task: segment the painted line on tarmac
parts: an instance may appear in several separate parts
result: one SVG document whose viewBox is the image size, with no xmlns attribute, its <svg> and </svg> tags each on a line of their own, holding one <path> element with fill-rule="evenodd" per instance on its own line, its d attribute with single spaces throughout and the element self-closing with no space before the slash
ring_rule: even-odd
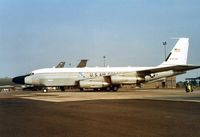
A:
<svg viewBox="0 0 200 137">
<path fill-rule="evenodd" d="M 97 100 L 112 100 L 117 99 L 115 100 L 119 99 L 123 100 L 128 99 L 136 100 L 137 99 L 152 100 L 169 101 L 186 102 L 195 102 L 199 103 L 200 101 L 200 99 L 191 99 L 189 96 L 187 99 L 181 98 L 183 97 L 179 98 L 170 98 L 154 97 L 135 97 L 137 98 L 129 97 L 100 97 L 96 98 L 90 97 L 82 98 L 84 97 L 70 97 L 65 96 L 51 97 L 53 96 L 41 97 L 37 96 L 35 97 L 31 96 L 27 97 L 29 96 L 25 96 L 19 97 L 18 95 L 19 98 L 33 100 L 43 101 L 52 102 L 69 102 L 80 101 Z"/>
<path fill-rule="evenodd" d="M 200 102 L 200 96 L 199 92 L 195 92 L 191 94 L 186 94 L 182 92 L 171 92 L 169 93 L 168 91 L 164 92 L 150 92 L 146 91 L 148 92 L 119 92 L 115 93 L 101 92 L 78 92 L 58 93 L 40 93 L 22 94 L 14 95 L 15 97 L 20 98 L 26 99 L 43 101 L 54 102 L 68 102 L 77 101 L 96 100 L 104 100 L 123 99 L 148 99 L 155 100 L 174 101 L 179 101 L 196 102 Z"/>
<path fill-rule="evenodd" d="M 189 100 L 175 99 L 150 99 L 153 100 L 165 101 L 169 101 L 180 102 L 193 102 L 200 103 L 200 100 Z"/>
</svg>

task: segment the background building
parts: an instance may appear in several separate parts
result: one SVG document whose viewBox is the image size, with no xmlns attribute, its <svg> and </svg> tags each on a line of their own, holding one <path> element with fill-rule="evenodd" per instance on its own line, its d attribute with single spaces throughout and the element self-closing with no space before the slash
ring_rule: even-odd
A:
<svg viewBox="0 0 200 137">
<path fill-rule="evenodd" d="M 142 87 L 145 88 L 176 88 L 176 78 L 174 75 L 173 77 L 165 78 L 159 81 L 150 83 L 142 84 Z"/>
</svg>

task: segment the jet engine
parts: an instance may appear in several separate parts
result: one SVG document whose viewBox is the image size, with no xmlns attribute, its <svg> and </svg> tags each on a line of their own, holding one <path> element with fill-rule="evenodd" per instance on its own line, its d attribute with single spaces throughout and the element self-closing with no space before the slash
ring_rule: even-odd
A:
<svg viewBox="0 0 200 137">
<path fill-rule="evenodd" d="M 79 83 L 79 87 L 82 88 L 101 88 L 106 87 L 110 85 L 109 83 L 100 81 L 80 81 Z"/>
<path fill-rule="evenodd" d="M 112 83 L 115 84 L 133 84 L 140 83 L 144 81 L 144 78 L 138 77 L 132 77 L 128 76 L 130 77 L 124 76 L 112 76 L 111 79 Z"/>
</svg>

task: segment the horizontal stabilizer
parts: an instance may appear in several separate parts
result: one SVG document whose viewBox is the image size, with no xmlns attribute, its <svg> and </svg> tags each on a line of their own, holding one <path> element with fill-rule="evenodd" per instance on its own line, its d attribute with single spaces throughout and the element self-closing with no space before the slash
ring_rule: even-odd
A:
<svg viewBox="0 0 200 137">
<path fill-rule="evenodd" d="M 167 71 L 171 70 L 181 72 L 187 71 L 195 69 L 200 68 L 200 66 L 194 65 L 172 65 L 170 66 L 163 66 L 163 67 L 161 66 L 149 69 L 138 71 L 137 72 L 138 75 L 143 76 L 148 75 L 153 73 L 164 72 L 162 71 Z"/>
</svg>

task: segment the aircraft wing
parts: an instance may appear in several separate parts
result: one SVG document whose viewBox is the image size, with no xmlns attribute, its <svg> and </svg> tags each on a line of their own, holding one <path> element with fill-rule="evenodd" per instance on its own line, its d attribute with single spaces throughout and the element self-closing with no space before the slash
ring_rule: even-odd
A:
<svg viewBox="0 0 200 137">
<path fill-rule="evenodd" d="M 155 73 L 166 71 L 172 70 L 174 71 L 183 72 L 194 69 L 200 68 L 200 66 L 194 65 L 172 65 L 168 66 L 160 66 L 153 68 L 150 69 L 137 71 L 137 74 L 140 76 L 145 76 L 150 74 Z"/>
</svg>

